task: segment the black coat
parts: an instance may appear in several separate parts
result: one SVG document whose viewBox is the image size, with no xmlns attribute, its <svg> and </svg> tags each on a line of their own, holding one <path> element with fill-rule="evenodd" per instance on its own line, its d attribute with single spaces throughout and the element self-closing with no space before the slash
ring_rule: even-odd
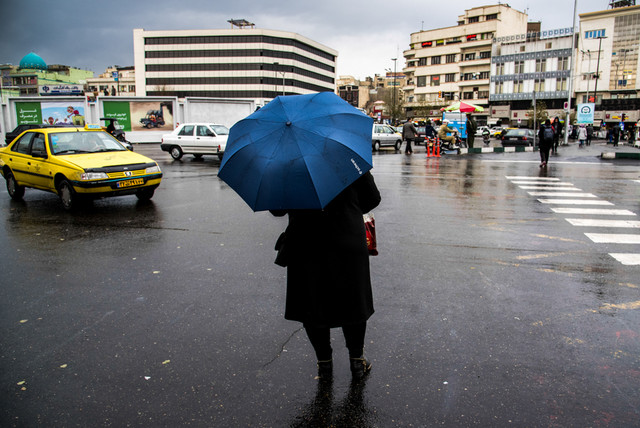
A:
<svg viewBox="0 0 640 428">
<path fill-rule="evenodd" d="M 367 172 L 342 192 L 322 210 L 288 210 L 289 220 L 284 244 L 287 256 L 287 288 L 285 318 L 317 327 L 336 327 L 366 321 L 374 312 L 365 229 L 362 214 L 370 211 L 380 203 L 381 198 L 372 175 Z"/>
</svg>

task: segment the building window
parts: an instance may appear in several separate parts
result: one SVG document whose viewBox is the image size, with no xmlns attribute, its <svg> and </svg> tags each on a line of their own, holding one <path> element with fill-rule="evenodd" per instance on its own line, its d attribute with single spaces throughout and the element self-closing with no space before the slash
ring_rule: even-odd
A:
<svg viewBox="0 0 640 428">
<path fill-rule="evenodd" d="M 483 51 L 485 52 L 480 52 L 479 57 L 481 59 L 487 59 L 491 57 L 491 51 Z"/>
<path fill-rule="evenodd" d="M 456 54 L 447 54 L 446 57 L 446 63 L 455 63 L 456 59 Z"/>
<path fill-rule="evenodd" d="M 562 71 L 570 69 L 568 67 L 569 61 L 568 57 L 559 57 L 558 60 L 558 67 L 557 69 Z"/>
<path fill-rule="evenodd" d="M 498 15 L 497 13 L 495 14 L 490 14 L 486 15 L 486 19 L 487 21 L 491 20 L 495 20 L 498 19 Z"/>
<path fill-rule="evenodd" d="M 474 41 L 478 40 L 477 39 L 477 34 L 470 34 L 472 35 L 467 35 L 466 38 L 467 42 Z"/>
<path fill-rule="evenodd" d="M 503 83 L 505 82 L 499 81 L 501 82 L 496 82 L 495 89 L 495 93 L 498 94 L 502 94 L 503 92 Z"/>
<path fill-rule="evenodd" d="M 444 39 L 440 39 L 442 40 L 436 40 L 436 46 L 441 46 L 445 44 L 445 43 Z"/>
<path fill-rule="evenodd" d="M 599 29 L 601 30 L 586 31 L 585 34 L 584 38 L 587 39 L 598 38 L 603 37 L 604 39 L 605 35 L 605 29 Z"/>
<path fill-rule="evenodd" d="M 525 52 L 526 50 L 526 46 L 523 45 L 519 47 L 520 52 Z"/>
<path fill-rule="evenodd" d="M 441 56 L 435 56 L 431 57 L 431 65 L 436 65 L 441 64 Z"/>
<path fill-rule="evenodd" d="M 521 80 L 516 80 L 518 81 L 514 81 L 514 93 L 522 93 L 523 91 L 523 81 Z"/>
<path fill-rule="evenodd" d="M 479 79 L 489 79 L 490 75 L 490 72 L 488 71 L 484 71 L 479 73 Z"/>
<path fill-rule="evenodd" d="M 545 45 L 545 49 L 548 50 L 552 49 L 552 42 L 547 42 Z"/>
<path fill-rule="evenodd" d="M 515 68 L 514 73 L 516 74 L 520 74 L 524 73 L 524 61 L 516 61 L 515 64 Z"/>
<path fill-rule="evenodd" d="M 498 63 L 500 64 L 496 64 L 496 75 L 503 75 L 504 73 L 504 63 Z"/>
<path fill-rule="evenodd" d="M 463 95 L 463 99 L 468 100 L 473 99 L 473 92 L 464 92 Z"/>
<path fill-rule="evenodd" d="M 566 91 L 567 89 L 567 79 L 565 78 L 558 78 L 556 82 L 556 91 Z"/>
<path fill-rule="evenodd" d="M 536 59 L 536 72 L 545 72 L 546 70 L 546 59 Z"/>
<path fill-rule="evenodd" d="M 431 86 L 439 86 L 440 84 L 440 75 L 432 75 L 431 78 Z"/>
<path fill-rule="evenodd" d="M 478 91 L 478 98 L 482 99 L 489 98 L 489 91 Z"/>
<path fill-rule="evenodd" d="M 464 56 L 464 60 L 467 61 L 475 60 L 475 53 L 466 53 Z"/>
<path fill-rule="evenodd" d="M 425 87 L 426 85 L 426 76 L 418 76 L 417 79 L 417 86 L 420 87 Z"/>
<path fill-rule="evenodd" d="M 417 64 L 419 66 L 426 66 L 427 64 L 427 58 L 425 57 L 423 58 L 419 58 Z"/>
<path fill-rule="evenodd" d="M 455 82 L 455 73 L 447 73 L 449 74 L 445 74 L 445 82 Z"/>
<path fill-rule="evenodd" d="M 534 91 L 537 92 L 544 92 L 544 80 L 539 79 L 535 79 L 534 84 Z"/>
<path fill-rule="evenodd" d="M 479 22 L 479 16 L 474 16 L 476 17 L 469 17 L 468 19 L 468 23 L 474 23 Z"/>
</svg>

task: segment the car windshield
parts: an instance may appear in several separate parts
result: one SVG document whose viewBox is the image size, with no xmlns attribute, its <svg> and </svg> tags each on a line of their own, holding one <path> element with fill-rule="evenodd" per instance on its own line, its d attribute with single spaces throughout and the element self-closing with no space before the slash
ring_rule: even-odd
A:
<svg viewBox="0 0 640 428">
<path fill-rule="evenodd" d="M 127 149 L 105 132 L 63 132 L 58 133 L 49 133 L 49 143 L 51 152 L 55 155 L 60 155 L 86 153 L 108 152 L 113 151 L 124 151 Z"/>
<path fill-rule="evenodd" d="M 210 125 L 210 126 L 217 135 L 227 135 L 229 134 L 229 130 L 226 126 L 220 125 Z"/>
</svg>

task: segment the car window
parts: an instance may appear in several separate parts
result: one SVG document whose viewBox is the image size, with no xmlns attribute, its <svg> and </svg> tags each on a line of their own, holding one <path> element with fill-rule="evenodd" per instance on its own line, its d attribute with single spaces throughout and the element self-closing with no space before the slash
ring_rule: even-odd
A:
<svg viewBox="0 0 640 428">
<path fill-rule="evenodd" d="M 22 136 L 19 140 L 14 143 L 10 151 L 26 154 L 30 154 L 30 148 L 29 150 L 30 145 L 35 133 L 29 132 Z"/>
<path fill-rule="evenodd" d="M 34 135 L 34 136 L 31 147 L 31 153 L 36 152 L 46 152 L 45 147 L 45 138 L 44 134 L 40 133 L 38 133 Z"/>
<path fill-rule="evenodd" d="M 198 127 L 197 125 L 197 130 L 196 135 L 199 136 L 214 136 L 213 132 L 206 126 L 200 125 Z"/>
<path fill-rule="evenodd" d="M 229 130 L 226 126 L 220 125 L 210 125 L 210 126 L 217 135 L 229 135 Z"/>
<path fill-rule="evenodd" d="M 507 136 L 524 136 L 527 134 L 526 130 L 516 129 L 518 130 L 510 130 L 507 132 Z"/>
<path fill-rule="evenodd" d="M 53 154 L 60 155 L 117 151 L 123 151 L 127 149 L 118 142 L 118 141 L 105 132 L 102 131 L 98 132 L 77 132 L 53 133 L 49 134 L 50 149 Z"/>
<path fill-rule="evenodd" d="M 194 131 L 195 126 L 193 125 L 186 125 L 179 131 L 178 135 L 187 136 L 192 136 Z"/>
</svg>

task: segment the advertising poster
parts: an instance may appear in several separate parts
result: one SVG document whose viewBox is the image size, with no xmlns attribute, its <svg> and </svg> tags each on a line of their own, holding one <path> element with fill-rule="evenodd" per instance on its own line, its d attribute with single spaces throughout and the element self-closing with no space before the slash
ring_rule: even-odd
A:
<svg viewBox="0 0 640 428">
<path fill-rule="evenodd" d="M 34 102 L 15 102 L 17 124 L 38 124 L 42 123 L 42 115 L 40 103 Z"/>
<path fill-rule="evenodd" d="M 131 101 L 130 105 L 131 131 L 156 130 L 166 130 L 169 132 L 174 129 L 173 115 L 172 111 L 173 105 L 172 101 L 135 102 Z"/>
<path fill-rule="evenodd" d="M 130 103 L 127 101 L 105 101 L 103 104 L 103 109 L 104 117 L 115 118 L 123 131 L 127 132 L 132 130 L 131 124 L 131 120 Z"/>
<path fill-rule="evenodd" d="M 84 105 L 78 104 L 74 105 L 69 102 L 53 102 L 49 103 L 41 103 L 42 122 L 48 124 L 66 124 L 84 126 L 85 122 L 84 117 Z"/>
</svg>

